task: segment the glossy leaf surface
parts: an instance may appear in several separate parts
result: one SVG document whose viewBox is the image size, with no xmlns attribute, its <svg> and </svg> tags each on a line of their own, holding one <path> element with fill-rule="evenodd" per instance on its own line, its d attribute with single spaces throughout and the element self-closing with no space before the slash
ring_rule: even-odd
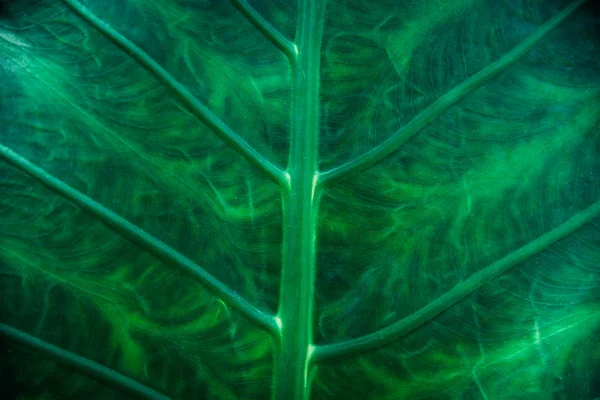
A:
<svg viewBox="0 0 600 400">
<path fill-rule="evenodd" d="M 117 0 L 10 0 L 0 3 L 0 326 L 2 375 L 11 380 L 14 399 L 120 398 L 229 399 L 590 399 L 600 396 L 600 33 L 600 17 L 589 0 L 457 0 L 447 1 L 271 0 Z"/>
</svg>

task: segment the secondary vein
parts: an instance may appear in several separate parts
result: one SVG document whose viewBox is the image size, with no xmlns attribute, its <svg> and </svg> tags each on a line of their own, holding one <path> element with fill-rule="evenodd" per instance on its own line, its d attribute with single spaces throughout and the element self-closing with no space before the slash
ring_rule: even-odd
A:
<svg viewBox="0 0 600 400">
<path fill-rule="evenodd" d="M 133 241 L 141 247 L 159 259 L 167 263 L 178 267 L 188 273 L 200 283 L 206 287 L 209 292 L 218 297 L 245 317 L 270 333 L 274 333 L 278 331 L 275 317 L 267 314 L 252 305 L 233 290 L 210 274 L 204 269 L 179 252 L 145 231 L 69 185 L 63 181 L 37 166 L 5 146 L 0 144 L 0 158 L 37 180 L 48 188 L 69 200 L 96 217 L 119 234 Z"/>
<path fill-rule="evenodd" d="M 230 0 L 233 4 L 246 18 L 254 27 L 262 33 L 264 37 L 268 40 L 283 53 L 284 53 L 290 62 L 295 62 L 297 55 L 295 44 L 285 37 L 259 14 L 246 0 Z"/>
<path fill-rule="evenodd" d="M 334 344 L 316 346 L 313 353 L 313 359 L 318 362 L 357 353 L 362 353 L 385 345 L 404 336 L 419 327 L 430 321 L 438 315 L 452 306 L 484 285 L 530 257 L 542 251 L 559 240 L 570 234 L 600 214 L 600 199 L 565 222 L 546 233 L 477 272 L 425 306 L 412 314 L 388 326 L 377 331 L 361 337 Z"/>
<path fill-rule="evenodd" d="M 41 340 L 22 331 L 2 323 L 0 323 L 0 334 L 19 344 L 43 353 L 52 357 L 60 363 L 76 371 L 108 385 L 119 390 L 126 392 L 139 398 L 153 400 L 168 400 L 168 397 L 156 391 L 137 381 L 123 375 L 109 368 L 91 360 L 80 356 Z"/>
<path fill-rule="evenodd" d="M 133 43 L 76 1 L 72 0 L 62 0 L 72 11 L 129 55 L 161 82 L 170 89 L 177 99 L 199 120 L 212 130 L 221 140 L 281 186 L 286 185 L 283 171 L 272 163 L 263 155 L 258 152 L 237 133 L 228 126 L 191 93 L 165 69 L 140 48 Z"/>
<path fill-rule="evenodd" d="M 403 144 L 417 134 L 426 126 L 455 103 L 493 77 L 504 70 L 517 61 L 545 36 L 582 6 L 587 0 L 578 0 L 573 3 L 541 26 L 518 45 L 499 59 L 464 81 L 447 92 L 409 122 L 397 131 L 385 141 L 370 151 L 359 156 L 353 160 L 321 173 L 321 183 L 326 184 L 343 179 L 353 173 L 366 168 L 381 160 L 396 150 Z"/>
</svg>

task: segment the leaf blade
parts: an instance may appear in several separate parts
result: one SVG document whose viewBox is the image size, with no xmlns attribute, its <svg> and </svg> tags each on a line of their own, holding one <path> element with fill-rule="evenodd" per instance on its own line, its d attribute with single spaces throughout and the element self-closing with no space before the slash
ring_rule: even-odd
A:
<svg viewBox="0 0 600 400">
<path fill-rule="evenodd" d="M 272 43 L 281 51 L 283 52 L 291 63 L 295 62 L 297 54 L 297 50 L 294 43 L 287 39 L 268 22 L 245 0 L 231 0 L 234 5 L 258 30 Z"/>
<path fill-rule="evenodd" d="M 177 97 L 199 120 L 210 128 L 221 139 L 250 162 L 254 166 L 268 176 L 279 185 L 285 185 L 285 175 L 282 171 L 254 149 L 247 142 L 231 129 L 194 96 L 161 66 L 157 63 L 138 47 L 122 35 L 114 30 L 75 0 L 62 0 L 70 9 L 136 60 L 163 83 L 170 88 Z"/>
<path fill-rule="evenodd" d="M 313 353 L 315 362 L 320 362 L 334 358 L 367 351 L 383 346 L 409 333 L 413 330 L 426 323 L 495 278 L 499 276 L 524 260 L 534 255 L 588 223 L 600 214 L 600 200 L 559 226 L 547 233 L 481 270 L 464 281 L 455 286 L 449 291 L 416 312 L 378 331 L 366 335 L 359 338 L 336 344 L 316 346 Z"/>
<path fill-rule="evenodd" d="M 466 95 L 508 67 L 520 58 L 545 36 L 585 4 L 588 0 L 577 0 L 563 10 L 529 36 L 521 43 L 494 63 L 488 66 L 446 93 L 418 115 L 384 142 L 368 152 L 348 162 L 320 174 L 320 181 L 322 185 L 327 185 L 368 167 L 376 163 L 396 150 L 449 107 Z"/>
<path fill-rule="evenodd" d="M 52 190 L 72 201 L 117 231 L 135 242 L 159 258 L 179 267 L 190 274 L 208 289 L 249 319 L 271 333 L 278 332 L 277 324 L 274 318 L 257 309 L 240 296 L 181 253 L 148 234 L 141 229 L 66 184 L 28 161 L 5 146 L 0 145 L 0 157 L 42 183 Z"/>
<path fill-rule="evenodd" d="M 0 323 L 0 334 L 19 344 L 38 351 L 50 356 L 66 366 L 73 369 L 78 372 L 89 376 L 110 386 L 132 395 L 137 398 L 153 400 L 168 400 L 168 397 L 148 387 L 109 368 L 90 360 L 43 341 L 24 332 L 2 323 Z"/>
</svg>

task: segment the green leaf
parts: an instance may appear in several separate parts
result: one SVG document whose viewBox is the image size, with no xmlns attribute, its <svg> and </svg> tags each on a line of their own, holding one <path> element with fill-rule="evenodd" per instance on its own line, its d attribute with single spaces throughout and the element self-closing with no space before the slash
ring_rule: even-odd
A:
<svg viewBox="0 0 600 400">
<path fill-rule="evenodd" d="M 408 3 L 394 0 L 149 0 L 4 0 L 0 8 L 0 372 L 10 383 L 7 397 L 21 399 L 332 399 L 589 399 L 600 397 L 600 144 L 600 16 L 586 0 L 428 0 Z"/>
</svg>

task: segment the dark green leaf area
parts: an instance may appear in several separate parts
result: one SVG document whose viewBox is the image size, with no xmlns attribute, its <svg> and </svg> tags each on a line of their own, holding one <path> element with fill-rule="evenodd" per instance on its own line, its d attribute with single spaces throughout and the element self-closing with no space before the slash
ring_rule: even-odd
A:
<svg viewBox="0 0 600 400">
<path fill-rule="evenodd" d="M 332 393 L 350 399 L 366 398 L 376 393 L 378 399 L 412 398 L 423 399 L 550 399 L 593 398 L 599 396 L 600 346 L 596 339 L 600 333 L 600 266 L 600 220 L 596 219 L 590 224 L 482 288 L 456 306 L 397 342 L 365 356 L 346 358 L 336 363 L 320 366 L 316 378 L 316 399 L 326 398 Z M 358 374 L 367 378 L 358 382 L 351 378 Z"/>
<path fill-rule="evenodd" d="M 319 260 L 319 273 L 317 291 L 317 330 L 322 343 L 370 333 L 412 314 L 490 264 L 507 256 L 554 228 L 564 223 L 600 198 L 600 118 L 600 59 L 589 56 L 600 52 L 600 37 L 590 35 L 595 17 L 584 14 L 560 27 L 505 71 L 483 84 L 445 111 L 393 154 L 363 173 L 329 188 L 325 194 L 320 215 Z M 581 65 L 582 75 L 575 71 L 573 65 Z M 362 43 L 368 52 L 372 46 Z"/>
<path fill-rule="evenodd" d="M 246 398 L 265 398 L 271 367 L 271 342 L 267 335 L 233 313 L 229 307 L 209 293 L 198 283 L 184 273 L 155 259 L 145 251 L 26 176 L 4 165 L 2 171 L 0 206 L 0 303 L 2 307 L 2 321 L 50 343 L 99 363 L 176 398 L 188 396 L 219 399 Z M 47 367 L 35 377 L 42 387 L 55 379 L 53 368 Z M 27 368 L 39 368 L 34 364 L 23 363 L 13 367 L 21 381 L 34 372 Z"/>
<path fill-rule="evenodd" d="M 280 0 L 249 0 L 248 2 L 261 16 L 286 37 L 290 40 L 294 39 L 296 27 L 298 7 L 296 1 Z"/>
<path fill-rule="evenodd" d="M 7 22 L 3 32 L 12 41 L 0 48 L 8 74 L 3 81 L 3 109 L 0 120 L 5 145 L 55 176 L 183 254 L 262 308 L 274 310 L 278 293 L 276 287 L 280 266 L 281 209 L 277 188 L 264 176 L 255 173 L 243 159 L 228 147 L 175 100 L 172 93 L 126 53 L 66 9 L 53 2 L 53 7 L 38 1 Z M 175 10 L 176 6 L 159 8 L 156 3 L 130 4 L 121 11 L 112 10 L 115 17 L 148 8 L 139 20 L 151 22 L 161 20 L 153 12 Z M 224 79 L 204 77 L 203 82 L 224 84 L 216 101 L 207 100 L 211 110 L 222 110 L 229 97 Z M 167 51 L 182 51 L 193 44 L 199 49 L 209 49 L 187 34 L 184 39 L 172 41 L 178 46 L 160 46 L 153 40 L 153 49 L 160 47 Z M 236 116 L 250 115 L 265 121 L 257 110 L 251 112 L 240 103 L 226 113 Z M 57 11 L 67 13 L 65 18 L 56 18 Z M 213 62 L 216 56 L 208 55 L 205 62 Z M 180 71 L 166 64 L 170 71 Z M 214 66 L 209 71 L 222 71 Z M 173 54 L 166 58 L 175 62 Z M 113 13 L 102 12 L 109 18 Z M 272 109 L 269 116 L 278 114 Z"/>
<path fill-rule="evenodd" d="M 473 2 L 465 0 L 442 2 L 435 0 L 412 2 L 382 1 L 367 3 L 358 0 L 330 1 L 323 42 L 322 71 L 322 115 L 323 131 L 320 140 L 322 163 L 324 167 L 335 166 L 381 143 L 448 91 L 504 55 L 555 14 L 567 6 L 569 1 L 546 1 L 542 3 L 531 1 L 485 1 Z M 576 42 L 573 37 L 566 40 L 561 28 L 557 35 L 566 43 Z M 588 50 L 577 54 L 589 54 Z"/>
<path fill-rule="evenodd" d="M 3 398 L 9 400 L 75 400 L 79 399 L 116 400 L 127 400 L 131 398 L 102 384 L 97 381 L 69 370 L 36 352 L 16 346 L 11 342 L 4 343 L 0 342 L 0 375 L 5 383 L 10 382 L 3 389 Z"/>
<path fill-rule="evenodd" d="M 288 65 L 285 59 L 236 9 L 229 1 L 212 0 L 191 2 L 186 0 L 158 0 L 149 2 L 120 0 L 106 4 L 88 0 L 80 2 L 97 15 L 102 15 L 103 21 L 130 40 L 156 61 L 230 127 L 272 160 L 284 165 L 287 160 L 288 141 L 289 99 Z M 118 48 L 110 53 L 122 53 Z M 131 21 L 141 21 L 135 25 Z"/>
</svg>

